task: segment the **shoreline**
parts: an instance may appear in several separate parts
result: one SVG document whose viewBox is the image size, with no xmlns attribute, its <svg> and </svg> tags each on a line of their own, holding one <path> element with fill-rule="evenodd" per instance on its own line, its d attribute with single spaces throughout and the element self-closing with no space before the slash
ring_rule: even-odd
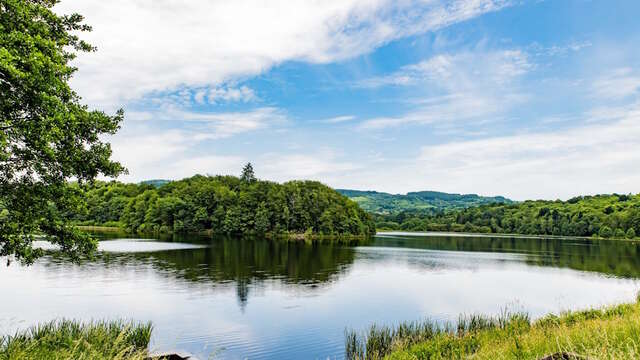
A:
<svg viewBox="0 0 640 360">
<path fill-rule="evenodd" d="M 537 239 L 576 240 L 594 240 L 636 242 L 640 242 L 640 238 L 629 239 L 625 238 L 582 237 L 578 236 L 544 235 L 540 235 L 509 233 L 483 233 L 461 232 L 417 231 L 379 230 L 373 235 L 332 235 L 300 233 L 277 234 L 267 233 L 263 235 L 267 238 L 275 239 L 303 241 L 308 240 L 361 240 L 377 236 L 385 237 L 400 236 L 412 236 L 416 237 L 420 236 L 429 237 L 443 236 L 458 237 L 479 237 Z M 75 225 L 79 230 L 102 232 L 121 232 L 129 234 L 134 234 L 123 228 L 112 226 L 88 225 Z M 135 233 L 142 235 L 172 235 L 176 234 L 187 235 L 205 235 L 210 236 L 217 235 L 210 229 L 199 232 L 187 233 L 178 233 L 170 232 L 166 233 L 156 232 L 147 232 Z M 256 235 L 239 235 L 240 237 L 245 236 L 257 236 Z"/>
<path fill-rule="evenodd" d="M 239 237 L 246 237 L 263 236 L 269 239 L 275 239 L 295 241 L 335 240 L 365 240 L 376 236 L 376 234 L 369 235 L 355 234 L 340 234 L 336 235 L 313 233 L 282 233 L 280 234 L 266 233 L 262 235 L 252 234 L 236 235 Z M 75 225 L 76 228 L 86 231 L 107 232 L 115 233 L 119 232 L 134 235 L 152 235 L 156 236 L 161 235 L 165 236 L 170 235 L 202 235 L 211 236 L 218 235 L 210 229 L 197 232 L 178 233 L 174 232 L 139 232 L 133 233 L 123 228 L 112 226 L 99 226 Z"/>
<path fill-rule="evenodd" d="M 618 241 L 639 242 L 640 238 L 637 237 L 632 239 L 626 238 L 606 238 L 598 236 L 574 236 L 552 235 L 538 235 L 528 234 L 506 233 L 484 233 L 462 232 L 450 232 L 428 231 L 409 231 L 387 230 L 380 230 L 375 234 L 378 236 L 423 236 L 427 237 L 432 236 L 470 237 L 482 237 L 505 238 L 541 239 L 574 240 L 595 240 Z"/>
</svg>

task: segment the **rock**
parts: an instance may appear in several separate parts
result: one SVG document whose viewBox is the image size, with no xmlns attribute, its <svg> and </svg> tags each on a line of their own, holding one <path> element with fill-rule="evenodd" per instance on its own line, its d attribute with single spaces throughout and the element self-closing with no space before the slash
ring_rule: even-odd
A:
<svg viewBox="0 0 640 360">
<path fill-rule="evenodd" d="M 190 354 L 183 352 L 166 352 L 162 353 L 155 353 L 145 359 L 147 360 L 198 360 L 198 359 Z"/>
</svg>

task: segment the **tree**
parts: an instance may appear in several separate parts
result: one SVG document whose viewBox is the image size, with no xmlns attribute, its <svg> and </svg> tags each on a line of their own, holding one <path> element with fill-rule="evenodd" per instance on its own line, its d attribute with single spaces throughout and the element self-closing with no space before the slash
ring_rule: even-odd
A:
<svg viewBox="0 0 640 360">
<path fill-rule="evenodd" d="M 43 252 L 31 246 L 35 233 L 41 233 L 67 253 L 75 257 L 90 253 L 96 248 L 96 242 L 69 224 L 63 216 L 78 207 L 79 190 L 66 185 L 71 178 L 83 184 L 94 179 L 99 175 L 116 176 L 126 170 L 118 163 L 110 160 L 112 151 L 109 144 L 101 140 L 102 135 L 113 134 L 118 130 L 123 117 L 122 109 L 112 116 L 100 111 L 92 111 L 80 103 L 80 98 L 70 87 L 68 82 L 77 69 L 68 63 L 79 53 L 96 50 L 73 33 L 92 30 L 79 14 L 58 16 L 51 9 L 59 0 L 2 0 L 0 7 L 0 256 L 12 255 L 29 264 Z"/>
<path fill-rule="evenodd" d="M 257 180 L 255 176 L 253 168 L 251 163 L 249 162 L 244 166 L 241 177 L 241 180 L 246 183 L 252 183 L 256 181 Z"/>
<path fill-rule="evenodd" d="M 269 212 L 264 201 L 258 207 L 255 216 L 255 229 L 258 234 L 263 234 L 269 231 L 270 227 Z"/>
<path fill-rule="evenodd" d="M 600 229 L 599 234 L 600 236 L 604 238 L 609 238 L 613 236 L 613 232 L 611 228 L 607 226 L 604 226 Z"/>
<path fill-rule="evenodd" d="M 630 239 L 634 239 L 636 237 L 636 233 L 634 229 L 630 227 L 626 233 L 626 238 Z"/>
</svg>

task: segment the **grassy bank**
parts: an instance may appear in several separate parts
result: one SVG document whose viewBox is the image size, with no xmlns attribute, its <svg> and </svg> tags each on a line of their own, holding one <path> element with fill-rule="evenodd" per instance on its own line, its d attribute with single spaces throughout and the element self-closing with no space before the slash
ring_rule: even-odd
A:
<svg viewBox="0 0 640 360">
<path fill-rule="evenodd" d="M 401 324 L 393 328 L 373 326 L 364 334 L 359 334 L 349 330 L 346 334 L 346 351 L 348 359 L 489 359 L 540 359 L 556 353 L 558 359 L 623 359 L 640 358 L 640 302 L 619 305 L 598 309 L 564 313 L 560 315 L 549 315 L 533 322 L 527 315 L 522 313 L 508 314 L 493 318 L 478 316 L 463 317 L 455 324 L 438 324 L 428 321 Z"/>
<path fill-rule="evenodd" d="M 49 359 L 72 360 L 92 359 L 137 360 L 147 359 L 148 355 L 147 349 L 150 339 L 152 328 L 150 324 L 142 324 L 123 322 L 119 321 L 82 323 L 66 320 L 60 320 L 36 326 L 11 336 L 4 336 L 0 338 L 0 360 Z"/>
</svg>

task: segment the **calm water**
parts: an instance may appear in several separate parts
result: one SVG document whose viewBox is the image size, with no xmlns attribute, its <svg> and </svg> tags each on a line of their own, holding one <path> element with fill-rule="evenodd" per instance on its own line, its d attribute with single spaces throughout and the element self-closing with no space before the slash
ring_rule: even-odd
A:
<svg viewBox="0 0 640 360">
<path fill-rule="evenodd" d="M 427 317 L 442 320 L 454 320 L 462 313 L 497 314 L 505 308 L 528 311 L 533 315 L 632 300 L 640 287 L 640 246 L 630 242 L 445 236 L 390 234 L 355 246 L 250 240 L 193 238 L 161 240 L 113 239 L 101 241 L 101 253 L 96 260 L 82 265 L 71 264 L 54 253 L 39 261 L 29 269 L 16 265 L 0 268 L 0 333 L 10 333 L 36 323 L 61 317 L 80 319 L 126 318 L 153 322 L 155 328 L 152 349 L 157 350 L 185 350 L 206 359 L 212 353 L 217 358 L 321 359 L 342 357 L 345 327 L 362 329 L 374 322 L 388 324 Z"/>
</svg>

